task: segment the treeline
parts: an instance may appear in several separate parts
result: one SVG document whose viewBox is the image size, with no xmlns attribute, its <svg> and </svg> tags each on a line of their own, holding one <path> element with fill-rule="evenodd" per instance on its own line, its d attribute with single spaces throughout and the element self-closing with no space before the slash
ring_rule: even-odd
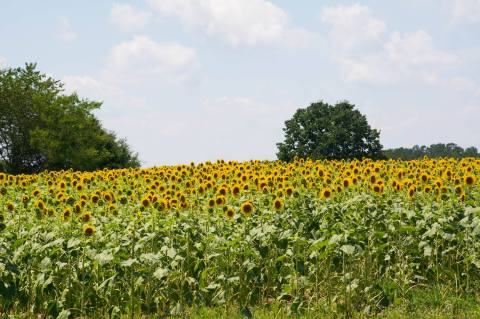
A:
<svg viewBox="0 0 480 319">
<path fill-rule="evenodd" d="M 137 154 L 132 151 L 124 139 L 119 138 L 112 132 L 105 130 L 92 112 L 100 107 L 102 103 L 80 98 L 77 94 L 65 94 L 62 83 L 36 70 L 36 64 L 26 64 L 25 68 L 16 68 L 0 69 L 0 170 L 11 174 L 30 173 L 36 173 L 45 170 L 64 170 L 68 169 L 90 171 L 106 168 L 138 167 L 140 163 Z"/>
<path fill-rule="evenodd" d="M 423 158 L 425 156 L 431 158 L 450 157 L 454 158 L 475 157 L 480 157 L 480 155 L 476 147 L 463 148 L 454 143 L 448 143 L 446 144 L 440 143 L 436 144 L 433 144 L 429 146 L 421 145 L 423 146 L 416 145 L 411 148 L 405 148 L 403 147 L 399 148 L 387 149 L 383 151 L 385 156 L 390 159 L 412 160 L 417 159 Z"/>
</svg>

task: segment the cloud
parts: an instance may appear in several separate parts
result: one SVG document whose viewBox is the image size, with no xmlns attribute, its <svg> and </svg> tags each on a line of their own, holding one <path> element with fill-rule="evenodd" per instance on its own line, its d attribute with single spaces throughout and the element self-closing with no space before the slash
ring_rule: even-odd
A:
<svg viewBox="0 0 480 319">
<path fill-rule="evenodd" d="M 451 20 L 452 23 L 459 23 L 463 22 L 472 23 L 480 23 L 480 0 L 450 0 L 450 4 Z"/>
<path fill-rule="evenodd" d="M 312 36 L 307 30 L 291 26 L 288 14 L 279 7 L 266 0 L 146 0 L 155 11 L 164 16 L 174 17 L 178 19 L 188 28 L 192 30 L 199 30 L 208 36 L 218 38 L 233 46 L 252 46 L 264 44 L 279 44 L 291 46 L 305 45 Z"/>
<path fill-rule="evenodd" d="M 62 81 L 65 85 L 65 92 L 70 93 L 77 92 L 82 97 L 88 97 L 88 99 L 100 101 L 109 101 L 109 107 L 118 108 L 123 108 L 124 106 L 135 107 L 136 111 L 140 107 L 146 105 L 141 99 L 133 97 L 120 88 L 107 82 L 88 75 L 67 75 L 62 78 Z"/>
<path fill-rule="evenodd" d="M 161 77 L 161 79 L 171 83 L 178 83 L 187 81 L 195 77 L 200 66 L 195 50 L 189 47 L 176 43 L 158 43 L 145 36 L 136 36 L 131 40 L 120 43 L 111 50 L 109 62 L 105 73 L 114 81 L 119 81 L 134 82 L 140 78 L 151 77 Z"/>
<path fill-rule="evenodd" d="M 283 120 L 292 114 L 292 109 L 283 105 L 271 105 L 251 98 L 240 96 L 228 96 L 206 99 L 193 110 L 186 113 L 184 109 L 172 108 L 160 110 L 156 108 L 146 109 L 142 112 L 120 113 L 116 116 L 103 117 L 102 121 L 106 127 L 113 127 L 119 136 L 128 136 L 128 141 L 146 162 L 144 166 L 198 162 L 222 158 L 229 160 L 271 159 L 275 157 L 276 143 L 282 140 L 282 130 Z"/>
<path fill-rule="evenodd" d="M 347 49 L 359 45 L 363 45 L 377 42 L 382 38 L 385 33 L 386 27 L 385 22 L 373 17 L 368 7 L 356 4 L 351 6 L 346 6 L 342 5 L 330 7 L 325 7 L 321 12 L 320 17 L 322 21 L 330 26 L 330 38 L 339 46 Z"/>
<path fill-rule="evenodd" d="M 372 84 L 377 85 L 387 85 L 403 81 L 415 81 L 424 83 L 435 84 L 443 81 L 441 71 L 461 64 L 461 60 L 456 56 L 435 47 L 432 37 L 424 30 L 404 33 L 396 31 L 387 33 L 385 22 L 374 17 L 368 7 L 356 5 L 342 6 L 327 7 L 322 10 L 320 15 L 323 23 L 326 25 L 330 40 L 333 60 L 337 62 L 346 81 Z"/>
<path fill-rule="evenodd" d="M 146 26 L 149 21 L 151 17 L 151 13 L 144 11 L 138 9 L 127 4 L 121 4 L 115 3 L 112 7 L 110 15 L 110 20 L 113 24 L 119 28 L 124 31 L 130 31 L 141 30 Z"/>
<path fill-rule="evenodd" d="M 459 58 L 451 54 L 442 51 L 435 48 L 433 41 L 430 35 L 424 31 L 420 30 L 412 33 L 404 33 L 394 32 L 390 37 L 379 49 L 359 55 L 357 51 L 353 52 L 349 52 L 337 59 L 341 67 L 344 77 L 347 81 L 360 82 L 364 82 L 374 84 L 389 84 L 405 80 L 413 80 L 433 84 L 439 82 L 440 78 L 437 70 L 448 67 L 453 67 L 461 62 Z"/>
<path fill-rule="evenodd" d="M 451 54 L 439 50 L 434 47 L 432 38 L 426 31 L 421 30 L 410 33 L 406 33 L 394 32 L 391 36 L 388 42 L 384 44 L 384 49 L 387 56 L 391 61 L 402 66 L 415 66 L 431 64 L 448 65 L 453 65 L 459 62 L 459 59 Z"/>
<path fill-rule="evenodd" d="M 194 135 L 203 134 L 195 144 L 204 145 L 203 157 L 199 160 L 221 158 L 242 160 L 257 159 L 270 159 L 275 157 L 276 149 L 276 143 L 282 141 L 282 127 L 284 120 L 290 116 L 294 108 L 287 105 L 277 104 L 273 105 L 244 96 L 226 96 L 217 98 L 205 99 L 201 107 L 201 116 L 197 116 L 194 121 L 188 127 L 196 127 Z"/>
<path fill-rule="evenodd" d="M 6 65 L 7 59 L 4 57 L 0 56 L 0 68 L 4 67 Z"/>
<path fill-rule="evenodd" d="M 57 30 L 57 38 L 64 42 L 70 42 L 74 41 L 77 37 L 77 34 L 73 31 L 69 20 L 65 17 L 60 17 L 59 20 L 59 26 Z"/>
<path fill-rule="evenodd" d="M 462 91 L 471 92 L 471 91 L 475 92 L 478 89 L 475 83 L 471 80 L 467 78 L 458 76 L 456 77 L 449 78 L 447 84 L 451 87 L 457 90 Z"/>
<path fill-rule="evenodd" d="M 153 88 L 146 88 L 147 84 L 154 83 L 154 90 L 157 90 L 159 86 L 170 87 L 182 84 L 188 84 L 197 79 L 199 72 L 199 65 L 194 49 L 175 43 L 158 43 L 144 36 L 135 36 L 132 40 L 123 42 L 112 48 L 108 57 L 108 63 L 95 75 L 79 74 L 72 74 L 63 76 L 62 81 L 65 85 L 66 93 L 76 92 L 82 97 L 86 97 L 90 99 L 105 102 L 105 104 L 99 112 L 105 116 L 116 118 L 118 112 L 130 116 L 135 113 L 149 112 L 151 106 L 146 101 L 144 94 Z M 138 95 L 131 92 L 144 92 Z M 139 86 L 133 87 L 136 83 Z"/>
</svg>

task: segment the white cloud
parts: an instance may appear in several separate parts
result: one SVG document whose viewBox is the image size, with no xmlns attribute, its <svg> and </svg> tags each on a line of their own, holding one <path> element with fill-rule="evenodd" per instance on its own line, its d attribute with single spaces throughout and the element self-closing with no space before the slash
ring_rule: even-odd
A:
<svg viewBox="0 0 480 319">
<path fill-rule="evenodd" d="M 151 7 L 160 14 L 177 18 L 188 28 L 194 30 L 199 30 L 211 37 L 216 37 L 234 46 L 253 46 L 261 44 L 280 44 L 294 46 L 306 44 L 312 36 L 306 29 L 291 27 L 288 14 L 279 7 L 265 0 L 147 0 Z"/>
<path fill-rule="evenodd" d="M 4 57 L 0 56 L 0 68 L 5 66 L 6 64 L 7 59 Z"/>
<path fill-rule="evenodd" d="M 480 0 L 450 0 L 451 8 L 450 7 L 451 17 L 451 21 L 454 23 L 468 22 L 469 23 L 480 23 Z"/>
<path fill-rule="evenodd" d="M 105 102 L 102 113 L 109 113 L 117 111 L 130 115 L 140 110 L 148 112 L 149 106 L 141 95 L 136 96 L 130 92 L 139 89 L 145 93 L 144 87 L 146 83 L 155 83 L 156 86 L 178 84 L 195 80 L 198 73 L 199 66 L 194 49 L 174 43 L 158 43 L 144 36 L 135 36 L 132 40 L 121 43 L 111 49 L 107 65 L 97 75 L 67 75 L 62 78 L 66 93 L 76 92 L 82 97 L 93 100 Z M 134 89 L 131 84 L 140 84 Z"/>
<path fill-rule="evenodd" d="M 62 81 L 65 85 L 65 90 L 66 94 L 75 92 L 78 93 L 81 98 L 86 98 L 90 100 L 105 102 L 107 104 L 101 107 L 106 110 L 107 112 L 110 111 L 131 109 L 133 111 L 138 111 L 139 109 L 146 108 L 146 104 L 144 100 L 126 92 L 126 91 L 119 87 L 107 82 L 106 80 L 87 75 L 67 75 L 62 77 Z"/>
<path fill-rule="evenodd" d="M 426 31 L 420 30 L 408 33 L 394 32 L 387 34 L 386 23 L 374 17 L 368 7 L 355 4 L 351 6 L 343 6 L 325 7 L 321 13 L 322 22 L 327 26 L 330 39 L 333 58 L 340 66 L 345 81 L 366 83 L 378 85 L 386 85 L 406 80 L 432 84 L 436 84 L 444 81 L 441 77 L 441 71 L 447 68 L 451 68 L 461 63 L 459 58 L 454 55 L 436 48 L 431 37 Z"/>
<path fill-rule="evenodd" d="M 121 4 L 115 3 L 112 7 L 110 15 L 110 21 L 115 25 L 121 29 L 125 31 L 133 31 L 143 29 L 147 25 L 152 15 L 148 12 L 140 10 L 127 4 Z"/>
<path fill-rule="evenodd" d="M 59 20 L 59 26 L 57 32 L 57 37 L 62 41 L 66 42 L 70 42 L 74 41 L 77 37 L 77 34 L 73 31 L 69 20 L 65 17 L 60 17 Z"/>
<path fill-rule="evenodd" d="M 437 71 L 443 68 L 454 66 L 461 62 L 456 56 L 439 50 L 434 47 L 432 39 L 429 34 L 424 31 L 418 31 L 411 33 L 404 33 L 394 32 L 384 44 L 376 50 L 364 52 L 360 55 L 358 51 L 352 52 L 347 52 L 336 59 L 340 66 L 345 79 L 348 81 L 359 82 L 364 82 L 374 84 L 389 84 L 403 80 L 414 80 L 426 83 L 434 84 L 441 81 Z"/>
<path fill-rule="evenodd" d="M 89 99 L 104 100 L 106 96 L 119 95 L 122 93 L 120 89 L 116 87 L 103 82 L 98 80 L 91 76 L 85 75 L 67 75 L 62 78 L 62 81 L 65 85 L 65 89 L 66 93 L 71 93 L 76 92 L 82 96 L 87 96 Z"/>
<path fill-rule="evenodd" d="M 435 48 L 431 36 L 426 32 L 421 30 L 413 33 L 404 33 L 394 32 L 388 42 L 383 46 L 389 60 L 404 67 L 431 64 L 438 64 L 443 65 L 454 64 L 459 62 L 458 58 L 448 53 L 439 50 Z"/>
<path fill-rule="evenodd" d="M 463 77 L 453 77 L 448 80 L 447 84 L 451 87 L 457 90 L 470 92 L 471 91 L 476 92 L 477 88 L 476 84 L 471 80 L 467 78 Z"/>
<path fill-rule="evenodd" d="M 161 110 L 154 108 L 147 109 L 143 112 L 133 112 L 127 115 L 120 113 L 116 116 L 102 118 L 102 122 L 108 127 L 114 127 L 119 136 L 128 136 L 128 141 L 146 162 L 144 166 L 198 162 L 222 158 L 228 160 L 275 159 L 276 143 L 282 140 L 282 126 L 285 119 L 291 115 L 293 108 L 278 104 L 272 105 L 247 97 L 228 96 L 224 97 L 206 99 L 198 105 L 195 109 L 188 112 L 180 108 L 170 108 Z"/>
<path fill-rule="evenodd" d="M 357 45 L 363 45 L 378 42 L 384 34 L 386 29 L 385 22 L 377 19 L 373 17 L 368 7 L 356 4 L 351 6 L 346 6 L 342 5 L 323 8 L 320 15 L 322 21 L 330 26 L 330 38 L 339 46 L 345 48 L 351 48 Z"/>
<path fill-rule="evenodd" d="M 205 149 L 202 160 L 220 158 L 244 160 L 255 159 L 271 159 L 275 157 L 276 149 L 276 143 L 283 139 L 282 132 L 283 123 L 291 114 L 295 107 L 279 104 L 272 105 L 251 98 L 240 96 L 228 96 L 204 100 L 201 109 L 201 115 L 196 117 L 189 126 L 194 128 L 194 134 L 200 136 L 191 138 L 199 140 L 194 144 L 203 145 Z"/>
<path fill-rule="evenodd" d="M 199 64 L 195 50 L 189 47 L 175 43 L 158 43 L 145 36 L 135 36 L 132 40 L 120 43 L 111 50 L 110 55 L 109 64 L 106 71 L 112 80 L 129 81 L 135 82 L 136 78 L 143 77 L 160 76 L 169 83 L 177 83 L 190 80 L 195 77 L 199 67 Z"/>
</svg>

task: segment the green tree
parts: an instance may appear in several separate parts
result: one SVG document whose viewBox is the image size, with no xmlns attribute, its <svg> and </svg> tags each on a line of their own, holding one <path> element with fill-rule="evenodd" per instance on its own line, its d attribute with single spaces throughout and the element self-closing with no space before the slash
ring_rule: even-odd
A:
<svg viewBox="0 0 480 319">
<path fill-rule="evenodd" d="M 139 166 L 138 156 L 132 152 L 125 141 L 117 138 L 114 133 L 106 131 L 91 112 L 100 107 L 102 103 L 81 99 L 75 94 L 63 94 L 63 84 L 43 74 L 36 70 L 36 64 L 26 64 L 25 68 L 12 68 L 0 70 L 0 161 L 4 170 L 10 173 L 34 173 L 45 169 L 52 170 L 66 169 L 83 170 L 93 170 L 103 168 L 134 167 Z"/>
<path fill-rule="evenodd" d="M 439 143 L 435 144 L 431 144 L 430 146 L 421 145 L 423 146 L 415 145 L 411 148 L 403 148 L 405 147 L 384 150 L 384 154 L 387 158 L 394 159 L 411 160 L 423 158 L 425 156 L 432 158 L 450 157 L 454 158 L 475 157 L 480 157 L 477 148 L 472 146 L 465 149 L 458 145 L 454 143 Z"/>
<path fill-rule="evenodd" d="M 308 107 L 298 109 L 292 119 L 286 120 L 284 129 L 285 141 L 277 144 L 278 150 L 277 156 L 279 160 L 291 161 L 294 157 L 320 159 L 346 159 L 367 157 L 377 159 L 383 157 L 382 148 L 379 139 L 379 131 L 371 128 L 365 116 L 355 109 L 355 106 L 346 101 L 331 105 L 321 101 L 312 104 Z"/>
</svg>

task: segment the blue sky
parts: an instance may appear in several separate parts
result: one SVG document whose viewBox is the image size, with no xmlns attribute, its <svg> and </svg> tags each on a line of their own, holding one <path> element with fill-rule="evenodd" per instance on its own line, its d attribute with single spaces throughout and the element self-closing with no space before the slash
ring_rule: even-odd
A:
<svg viewBox="0 0 480 319">
<path fill-rule="evenodd" d="M 282 125 L 296 110 L 318 100 L 332 103 L 346 99 L 355 104 L 367 117 L 371 125 L 381 130 L 381 141 L 385 148 L 442 142 L 454 142 L 463 146 L 480 145 L 480 0 L 333 1 L 227 0 L 63 1 L 32 1 L 2 1 L 0 10 L 0 65 L 7 67 L 21 66 L 26 62 L 37 62 L 40 70 L 64 82 L 67 92 L 76 91 L 82 97 L 103 101 L 102 109 L 96 112 L 105 127 L 124 137 L 139 154 L 144 166 L 196 162 L 220 158 L 242 160 L 275 158 L 276 144 L 283 139 Z"/>
</svg>

